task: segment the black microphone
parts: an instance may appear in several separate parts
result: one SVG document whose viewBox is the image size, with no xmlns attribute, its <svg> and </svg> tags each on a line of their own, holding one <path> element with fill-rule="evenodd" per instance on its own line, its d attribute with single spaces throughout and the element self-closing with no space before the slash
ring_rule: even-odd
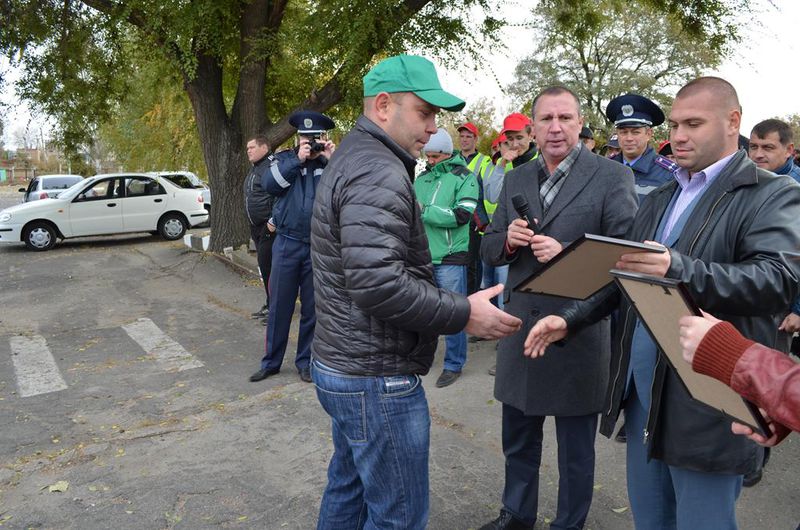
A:
<svg viewBox="0 0 800 530">
<path fill-rule="evenodd" d="M 530 217 L 528 202 L 522 194 L 516 194 L 512 196 L 512 202 L 513 206 L 520 218 L 526 222 L 529 229 L 534 230 L 538 223 L 536 219 Z"/>
</svg>

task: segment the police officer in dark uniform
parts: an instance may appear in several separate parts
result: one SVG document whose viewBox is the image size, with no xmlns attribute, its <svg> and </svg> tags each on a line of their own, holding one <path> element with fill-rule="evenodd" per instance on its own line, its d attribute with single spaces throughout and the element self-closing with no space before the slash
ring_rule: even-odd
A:
<svg viewBox="0 0 800 530">
<path fill-rule="evenodd" d="M 262 308 L 252 314 L 252 318 L 260 318 L 265 326 L 269 310 L 269 281 L 271 266 L 271 253 L 274 231 L 268 224 L 268 220 L 272 217 L 272 213 L 275 197 L 262 187 L 262 179 L 268 171 L 273 159 L 270 153 L 270 147 L 266 136 L 260 134 L 252 137 L 247 143 L 246 148 L 248 159 L 253 165 L 244 182 L 245 210 L 250 226 L 252 239 L 256 248 L 258 265 L 266 293 L 265 303 Z"/>
<path fill-rule="evenodd" d="M 302 381 L 311 382 L 309 367 L 312 342 L 316 320 L 310 250 L 310 224 L 317 183 L 335 147 L 333 143 L 327 140 L 326 131 L 336 126 L 328 116 L 312 111 L 299 111 L 290 116 L 289 123 L 298 130 L 298 139 L 296 148 L 277 153 L 262 179 L 262 186 L 277 197 L 271 222 L 275 226 L 277 234 L 273 243 L 269 317 L 266 336 L 266 351 L 259 370 L 250 377 L 250 381 L 260 381 L 279 372 L 288 342 L 289 331 L 299 290 L 301 305 L 301 316 L 295 363 Z"/>
<path fill-rule="evenodd" d="M 637 94 L 625 94 L 610 101 L 606 109 L 606 117 L 614 122 L 621 152 L 612 159 L 620 162 L 630 167 L 634 173 L 636 189 L 640 203 L 647 194 L 673 179 L 673 172 L 679 168 L 673 161 L 657 154 L 650 144 L 653 135 L 652 127 L 662 124 L 665 119 L 664 113 L 657 104 L 647 98 Z"/>
</svg>

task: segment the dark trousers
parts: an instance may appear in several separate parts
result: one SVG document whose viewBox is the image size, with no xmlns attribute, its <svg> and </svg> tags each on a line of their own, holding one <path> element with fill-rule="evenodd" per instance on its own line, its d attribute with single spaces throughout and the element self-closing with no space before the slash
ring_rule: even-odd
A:
<svg viewBox="0 0 800 530">
<path fill-rule="evenodd" d="M 274 234 L 267 229 L 267 221 L 254 225 L 250 224 L 251 233 L 251 237 L 255 245 L 259 270 L 262 279 L 266 294 L 266 305 L 269 305 L 269 281 L 271 269 L 272 253 L 272 246 L 274 239 Z"/>
<path fill-rule="evenodd" d="M 273 265 L 270 278 L 270 312 L 266 334 L 266 350 L 261 362 L 261 369 L 280 368 L 287 348 L 290 328 L 299 291 L 301 305 L 301 311 L 295 365 L 299 371 L 309 367 L 314 330 L 316 321 L 310 244 L 277 234 L 273 248 Z"/>
<path fill-rule="evenodd" d="M 480 290 L 482 278 L 482 262 L 480 258 L 480 248 L 482 236 L 471 225 L 469 235 L 467 278 L 467 294 L 470 295 Z"/>
<path fill-rule="evenodd" d="M 598 414 L 582 416 L 555 416 L 558 451 L 559 485 L 556 517 L 550 525 L 550 529 L 579 529 L 583 527 L 591 504 L 593 491 L 595 455 L 594 446 L 598 420 Z M 537 519 L 539 486 L 539 471 L 541 460 L 544 416 L 527 416 L 519 409 L 503 404 L 502 439 L 506 472 L 503 499 L 504 508 L 526 524 L 533 526 Z"/>
</svg>

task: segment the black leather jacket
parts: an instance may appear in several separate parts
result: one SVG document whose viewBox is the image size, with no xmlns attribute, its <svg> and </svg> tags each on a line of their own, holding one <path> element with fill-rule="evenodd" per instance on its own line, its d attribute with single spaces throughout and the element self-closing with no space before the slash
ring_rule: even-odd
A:
<svg viewBox="0 0 800 530">
<path fill-rule="evenodd" d="M 757 168 L 744 151 L 739 151 L 706 190 L 686 224 L 677 243 L 670 249 L 671 265 L 665 277 L 682 280 L 702 309 L 735 325 L 747 337 L 772 348 L 788 351 L 790 337 L 777 329 L 797 291 L 800 278 L 800 186 L 789 177 L 779 176 Z M 659 355 L 655 371 L 645 436 L 649 444 L 649 456 L 679 467 L 698 471 L 743 474 L 756 467 L 757 447 L 745 437 L 732 435 L 729 420 L 720 413 L 692 400 L 663 355 Z M 616 306 L 620 307 L 620 318 L 612 344 L 611 380 L 601 423 L 601 433 L 611 437 L 620 410 L 628 367 L 635 319 L 634 311 L 613 285 L 586 301 L 573 304 L 561 314 L 567 321 L 570 332 L 607 314 Z M 653 240 L 656 230 L 677 186 L 674 180 L 654 191 L 643 201 L 628 236 L 632 241 Z"/>
<path fill-rule="evenodd" d="M 427 373 L 431 366 L 439 334 L 450 334 L 465 328 L 471 308 L 466 297 L 436 287 L 428 244 L 412 184 L 415 160 L 370 120 L 361 116 L 333 155 L 318 184 L 311 225 L 311 244 L 317 319 L 312 350 L 314 356 L 330 367 L 349 374 L 383 376 Z"/>
<path fill-rule="evenodd" d="M 273 155 L 268 155 L 254 163 L 246 177 L 244 183 L 245 209 L 250 225 L 259 225 L 267 222 L 272 215 L 275 197 L 262 187 L 262 177 L 267 172 L 273 159 Z"/>
</svg>

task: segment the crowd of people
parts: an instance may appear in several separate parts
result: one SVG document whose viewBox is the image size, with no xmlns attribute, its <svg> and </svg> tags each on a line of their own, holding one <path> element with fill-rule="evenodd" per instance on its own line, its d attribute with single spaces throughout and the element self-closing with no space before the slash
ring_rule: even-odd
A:
<svg viewBox="0 0 800 530">
<path fill-rule="evenodd" d="M 700 77 L 680 88 L 667 118 L 657 104 L 640 94 L 624 94 L 610 101 L 605 112 L 615 132 L 600 148 L 583 118 L 579 99 L 569 88 L 552 85 L 534 96 L 531 114 L 510 113 L 487 155 L 478 151 L 479 128 L 468 121 L 457 128 L 458 150 L 449 132 L 436 126 L 437 112 L 463 110 L 465 102 L 442 88 L 433 64 L 420 56 L 401 55 L 382 60 L 363 79 L 363 113 L 337 148 L 325 134 L 335 126 L 331 118 L 312 111 L 296 112 L 289 121 L 297 130 L 296 147 L 273 154 L 265 137 L 256 135 L 246 145 L 252 169 L 245 182 L 245 202 L 267 301 L 254 315 L 267 325 L 265 353 L 253 382 L 278 374 L 288 343 L 289 328 L 299 294 L 302 315 L 295 364 L 301 380 L 314 383 L 320 403 L 330 417 L 334 450 L 320 509 L 318 529 L 380 528 L 421 529 L 428 523 L 430 415 L 421 379 L 431 368 L 439 335 L 444 335 L 443 369 L 435 384 L 445 388 L 458 380 L 467 362 L 468 341 L 497 340 L 494 395 L 502 404 L 502 443 L 506 464 L 501 513 L 480 529 L 531 529 L 537 521 L 544 419 L 555 418 L 559 475 L 557 513 L 550 528 L 582 529 L 593 499 L 596 432 L 611 438 L 624 411 L 628 493 L 636 528 L 736 528 L 735 504 L 746 477 L 759 477 L 766 460 L 763 446 L 775 445 L 798 426 L 798 366 L 788 355 L 792 334 L 800 329 L 800 176 L 790 125 L 772 118 L 756 124 L 748 138 L 740 137 L 741 108 L 735 88 L 722 78 Z M 765 409 L 772 433 L 757 433 L 692 399 L 629 303 L 612 283 L 585 301 L 512 291 L 513 287 L 547 265 L 566 245 L 587 233 L 650 243 L 665 251 L 621 255 L 616 269 L 681 281 L 702 308 L 717 317 L 688 317 L 674 324 L 686 357 L 696 371 L 719 379 Z M 670 138 L 654 147 L 654 128 L 668 120 Z M 414 168 L 424 153 L 425 169 L 417 175 Z"/>
</svg>

